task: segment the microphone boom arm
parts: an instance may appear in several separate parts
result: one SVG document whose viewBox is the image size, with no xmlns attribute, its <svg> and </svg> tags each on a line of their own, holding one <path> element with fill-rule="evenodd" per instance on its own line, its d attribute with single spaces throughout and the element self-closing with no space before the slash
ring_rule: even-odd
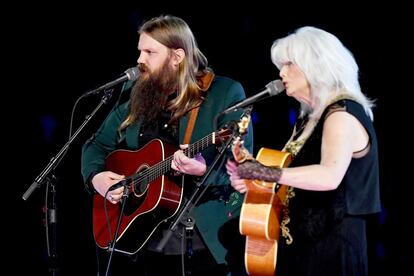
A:
<svg viewBox="0 0 414 276">
<path fill-rule="evenodd" d="M 28 198 L 33 192 L 36 188 L 40 188 L 44 181 L 46 177 L 58 164 L 58 163 L 73 141 L 78 135 L 85 126 L 101 107 L 101 106 L 107 102 L 108 98 L 111 94 L 107 92 L 102 98 L 101 102 L 98 105 L 92 112 L 90 116 L 89 114 L 84 121 L 76 131 L 69 139 L 59 152 L 52 158 L 48 164 L 38 176 L 37 176 L 35 180 L 22 196 L 23 201 L 28 199 Z"/>
</svg>

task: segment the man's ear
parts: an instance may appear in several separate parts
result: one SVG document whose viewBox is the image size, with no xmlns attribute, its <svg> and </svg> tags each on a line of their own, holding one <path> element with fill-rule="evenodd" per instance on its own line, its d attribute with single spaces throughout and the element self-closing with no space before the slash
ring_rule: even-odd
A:
<svg viewBox="0 0 414 276">
<path fill-rule="evenodd" d="M 173 50 L 173 60 L 172 58 L 173 64 L 174 66 L 178 66 L 183 60 L 185 57 L 185 52 L 182 48 L 178 48 Z"/>
</svg>

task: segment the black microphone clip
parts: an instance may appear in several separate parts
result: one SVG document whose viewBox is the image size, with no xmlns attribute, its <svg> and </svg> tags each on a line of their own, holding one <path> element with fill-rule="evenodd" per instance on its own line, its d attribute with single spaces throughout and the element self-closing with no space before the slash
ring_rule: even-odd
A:
<svg viewBox="0 0 414 276">
<path fill-rule="evenodd" d="M 129 189 L 130 188 L 129 181 L 131 179 L 125 178 L 127 179 L 124 179 L 112 185 L 108 190 L 108 191 L 112 191 L 121 187 L 125 187 L 125 189 Z"/>
</svg>

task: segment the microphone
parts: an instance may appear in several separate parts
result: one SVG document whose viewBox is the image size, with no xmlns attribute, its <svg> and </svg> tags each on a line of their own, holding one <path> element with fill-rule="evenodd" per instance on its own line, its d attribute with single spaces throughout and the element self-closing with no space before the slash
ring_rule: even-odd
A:
<svg viewBox="0 0 414 276">
<path fill-rule="evenodd" d="M 221 112 L 221 114 L 228 114 L 228 113 L 236 111 L 240 108 L 242 108 L 251 105 L 256 102 L 265 98 L 274 96 L 280 93 L 285 90 L 285 88 L 281 80 L 278 79 L 270 82 L 266 85 L 266 89 L 259 93 L 251 97 L 245 99 L 241 101 Z"/>
<path fill-rule="evenodd" d="M 113 81 L 107 83 L 97 88 L 87 92 L 82 95 L 84 96 L 88 96 L 92 95 L 97 94 L 101 91 L 112 87 L 120 83 L 127 81 L 127 80 L 134 81 L 138 78 L 139 74 L 139 70 L 135 67 L 134 67 L 127 69 L 121 76 Z"/>
</svg>

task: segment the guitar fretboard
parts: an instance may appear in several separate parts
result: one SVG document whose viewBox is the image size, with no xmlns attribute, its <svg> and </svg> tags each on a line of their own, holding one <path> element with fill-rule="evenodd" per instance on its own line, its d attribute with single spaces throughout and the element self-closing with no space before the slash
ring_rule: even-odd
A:
<svg viewBox="0 0 414 276">
<path fill-rule="evenodd" d="M 133 180 L 134 185 L 141 182 L 149 183 L 168 172 L 171 168 L 171 164 L 173 160 L 173 156 L 170 156 L 149 168 L 143 171 L 130 176 Z M 216 143 L 216 136 L 219 135 L 215 132 L 214 132 L 191 144 L 187 148 L 183 150 L 184 153 L 187 157 L 192 158 L 203 150 Z"/>
</svg>

